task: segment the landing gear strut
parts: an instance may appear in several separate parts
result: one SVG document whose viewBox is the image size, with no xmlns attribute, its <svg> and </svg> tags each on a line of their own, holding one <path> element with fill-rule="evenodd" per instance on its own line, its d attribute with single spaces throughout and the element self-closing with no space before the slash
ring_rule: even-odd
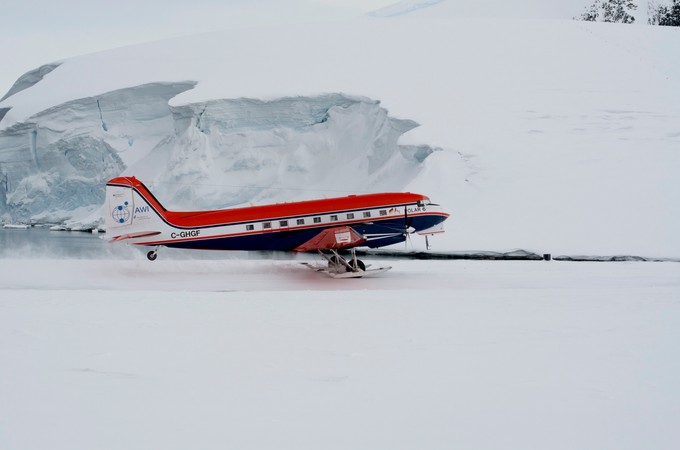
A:
<svg viewBox="0 0 680 450">
<path fill-rule="evenodd" d="M 360 278 L 370 276 L 374 276 L 385 272 L 391 268 L 390 266 L 371 269 L 369 269 L 370 265 L 365 265 L 364 262 L 356 258 L 356 251 L 352 247 L 350 259 L 342 256 L 334 249 L 330 249 L 331 255 L 327 255 L 320 250 L 318 252 L 327 262 L 326 266 L 315 265 L 304 262 L 302 264 L 317 272 L 323 272 L 334 278 Z"/>
<path fill-rule="evenodd" d="M 319 250 L 319 254 L 328 261 L 328 272 L 341 273 L 350 272 L 357 273 L 365 271 L 366 267 L 362 261 L 356 258 L 356 253 L 355 248 L 351 248 L 351 256 L 349 260 L 338 254 L 336 250 L 331 249 L 332 255 L 328 256 Z"/>
</svg>

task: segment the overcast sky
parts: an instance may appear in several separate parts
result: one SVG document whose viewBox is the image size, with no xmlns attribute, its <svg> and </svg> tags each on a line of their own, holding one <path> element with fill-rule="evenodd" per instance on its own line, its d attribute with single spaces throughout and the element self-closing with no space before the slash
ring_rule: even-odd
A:
<svg viewBox="0 0 680 450">
<path fill-rule="evenodd" d="M 339 18 L 357 16 L 396 2 L 396 0 L 150 0 L 118 0 L 112 1 L 90 0 L 12 0 L 3 3 L 0 19 L 0 62 L 0 98 L 19 76 L 43 64 L 74 56 L 137 43 L 228 28 L 288 22 Z"/>
</svg>

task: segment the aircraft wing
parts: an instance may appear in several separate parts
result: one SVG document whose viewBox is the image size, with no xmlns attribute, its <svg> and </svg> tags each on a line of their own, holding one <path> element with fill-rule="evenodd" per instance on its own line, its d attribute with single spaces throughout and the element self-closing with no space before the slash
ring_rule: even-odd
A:
<svg viewBox="0 0 680 450">
<path fill-rule="evenodd" d="M 311 239 L 292 250 L 298 252 L 302 252 L 314 250 L 337 249 L 348 248 L 355 247 L 364 243 L 367 239 L 352 228 L 348 226 L 342 226 L 323 230 Z"/>
</svg>

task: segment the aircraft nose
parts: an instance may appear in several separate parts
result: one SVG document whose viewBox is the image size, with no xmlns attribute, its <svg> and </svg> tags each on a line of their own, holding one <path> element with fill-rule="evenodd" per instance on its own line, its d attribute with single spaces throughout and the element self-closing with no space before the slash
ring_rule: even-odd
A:
<svg viewBox="0 0 680 450">
<path fill-rule="evenodd" d="M 447 219 L 450 215 L 449 211 L 444 208 L 440 205 L 436 204 L 430 204 L 427 208 L 428 213 L 440 216 L 442 221 Z"/>
<path fill-rule="evenodd" d="M 434 234 L 443 232 L 444 223 L 449 217 L 451 214 L 439 205 L 435 204 L 431 204 L 426 207 L 423 215 L 421 215 L 417 225 L 414 225 L 416 229 L 416 233 L 420 235 Z"/>
</svg>

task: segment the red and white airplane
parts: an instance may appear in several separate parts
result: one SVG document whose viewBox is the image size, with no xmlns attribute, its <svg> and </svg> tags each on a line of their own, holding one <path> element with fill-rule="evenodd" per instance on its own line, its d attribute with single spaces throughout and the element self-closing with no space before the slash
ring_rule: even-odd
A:
<svg viewBox="0 0 680 450">
<path fill-rule="evenodd" d="M 220 210 L 185 212 L 170 211 L 163 207 L 143 183 L 134 177 L 120 177 L 109 180 L 106 189 L 106 230 L 110 242 L 125 242 L 136 245 L 157 247 L 146 254 L 149 260 L 155 260 L 160 246 L 190 249 L 221 250 L 277 250 L 303 252 L 316 250 L 329 262 L 327 267 L 309 266 L 337 278 L 368 276 L 386 271 L 389 267 L 369 269 L 356 257 L 355 248 L 361 246 L 376 248 L 405 241 L 408 234 L 430 235 L 443 232 L 443 222 L 450 216 L 440 206 L 432 203 L 426 196 L 412 193 L 381 193 Z M 338 253 L 338 249 L 351 249 L 351 257 L 346 258 Z"/>
</svg>

